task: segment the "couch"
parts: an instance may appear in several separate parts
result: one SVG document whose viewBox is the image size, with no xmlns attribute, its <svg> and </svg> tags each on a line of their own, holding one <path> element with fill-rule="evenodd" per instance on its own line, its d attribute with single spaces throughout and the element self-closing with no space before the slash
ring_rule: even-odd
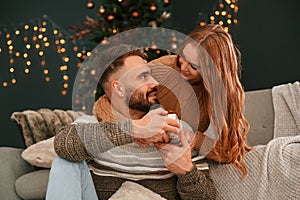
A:
<svg viewBox="0 0 300 200">
<path fill-rule="evenodd" d="M 24 149 L 5 147 L 0 147 L 0 199 L 6 200 L 29 199 L 44 199 L 45 197 L 49 173 L 49 169 L 47 168 L 37 167 L 33 166 L 24 160 L 21 155 Z M 274 115 L 272 95 L 272 89 L 262 89 L 260 90 L 246 92 L 245 106 L 244 111 L 245 116 L 248 120 L 251 126 L 250 131 L 247 136 L 247 141 L 249 145 L 253 146 L 255 145 L 266 144 L 273 138 L 274 122 Z M 64 122 L 68 124 L 68 121 Z"/>
</svg>

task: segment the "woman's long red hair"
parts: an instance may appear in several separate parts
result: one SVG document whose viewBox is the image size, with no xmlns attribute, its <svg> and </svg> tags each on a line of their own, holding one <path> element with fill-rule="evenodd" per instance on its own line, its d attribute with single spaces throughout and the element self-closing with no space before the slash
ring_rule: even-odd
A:
<svg viewBox="0 0 300 200">
<path fill-rule="evenodd" d="M 223 115 L 221 112 L 213 113 L 212 108 L 217 106 L 218 102 L 223 100 L 216 100 L 217 104 L 210 100 L 213 98 L 218 98 L 219 93 L 214 94 L 215 91 L 219 91 L 219 88 L 215 89 L 212 91 L 207 82 L 203 79 L 200 84 L 203 84 L 203 89 L 200 105 L 201 116 L 199 130 L 206 130 L 210 122 L 216 125 L 221 121 L 222 127 L 217 141 L 212 150 L 207 155 L 207 157 L 221 163 L 231 163 L 240 170 L 244 175 L 248 174 L 246 168 L 243 162 L 244 153 L 252 148 L 246 145 L 245 139 L 250 127 L 248 122 L 243 114 L 243 108 L 245 96 L 243 88 L 239 78 L 241 65 L 240 58 L 241 54 L 234 44 L 230 35 L 219 25 L 207 25 L 203 27 L 200 27 L 191 32 L 188 36 L 204 49 L 205 49 L 216 68 L 223 84 L 223 89 L 225 94 L 226 102 Z M 203 56 L 199 57 L 200 68 L 205 66 L 209 61 Z M 201 76 L 209 76 L 209 80 L 216 78 L 208 72 Z M 219 122 L 213 120 L 217 118 Z"/>
</svg>

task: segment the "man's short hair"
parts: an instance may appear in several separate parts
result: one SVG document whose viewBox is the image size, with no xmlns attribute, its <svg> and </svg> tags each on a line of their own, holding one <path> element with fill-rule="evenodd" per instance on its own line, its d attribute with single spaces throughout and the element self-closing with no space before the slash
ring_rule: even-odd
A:
<svg viewBox="0 0 300 200">
<path fill-rule="evenodd" d="M 98 85 L 99 85 L 106 91 L 107 87 L 106 89 L 105 83 L 107 83 L 112 74 L 113 74 L 118 71 L 121 70 L 124 65 L 124 58 L 131 56 L 139 56 L 143 59 L 145 60 L 147 59 L 147 55 L 142 49 L 131 45 L 127 45 L 123 44 L 124 45 L 115 46 L 105 50 L 101 54 L 102 57 L 101 60 L 105 60 L 110 61 L 108 60 L 112 60 L 114 61 L 110 63 L 106 68 L 101 77 Z M 114 60 L 113 59 L 117 57 L 118 58 Z M 106 62 L 101 62 L 104 63 L 108 63 Z"/>
</svg>

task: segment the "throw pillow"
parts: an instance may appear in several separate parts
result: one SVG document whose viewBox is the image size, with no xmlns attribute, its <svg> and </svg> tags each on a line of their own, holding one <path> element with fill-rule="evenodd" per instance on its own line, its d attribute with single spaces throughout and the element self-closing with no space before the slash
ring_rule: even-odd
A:
<svg viewBox="0 0 300 200">
<path fill-rule="evenodd" d="M 109 200 L 130 200 L 134 199 L 153 200 L 167 200 L 158 194 L 146 188 L 141 185 L 130 181 L 125 181 L 115 194 L 110 197 Z"/>
<path fill-rule="evenodd" d="M 54 149 L 54 136 L 46 140 L 44 140 L 32 145 L 23 151 L 21 155 L 23 159 L 30 163 L 31 165 L 39 167 L 47 168 L 51 168 L 52 162 L 53 160 L 57 155 Z"/>
<path fill-rule="evenodd" d="M 28 110 L 17 112 L 12 113 L 11 118 L 18 126 L 19 130 L 24 142 L 25 146 L 28 147 L 40 141 L 46 140 L 46 139 L 50 138 L 56 134 L 57 130 L 64 126 L 73 122 L 77 117 L 82 115 L 82 112 L 77 112 L 70 110 L 63 110 L 57 109 L 53 110 L 45 108 L 42 108 L 38 110 Z"/>
</svg>

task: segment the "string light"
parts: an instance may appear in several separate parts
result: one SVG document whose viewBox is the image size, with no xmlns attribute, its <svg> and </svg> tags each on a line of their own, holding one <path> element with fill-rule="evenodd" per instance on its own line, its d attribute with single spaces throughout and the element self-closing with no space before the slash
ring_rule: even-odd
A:
<svg viewBox="0 0 300 200">
<path fill-rule="evenodd" d="M 48 54 L 46 54 L 48 47 L 55 43 L 58 55 L 61 59 L 62 64 L 57 68 L 58 72 L 62 74 L 61 79 L 63 80 L 61 94 L 66 96 L 69 85 L 70 78 L 68 74 L 68 64 L 71 60 L 67 50 L 70 43 L 67 39 L 68 35 L 64 37 L 63 31 L 50 19 L 46 16 L 43 16 L 43 19 L 30 20 L 30 23 L 22 24 L 15 27 L 13 31 L 9 31 L 5 25 L 4 29 L 0 28 L 0 37 L 5 38 L 6 48 L 0 47 L 0 53 L 3 53 L 4 49 L 8 54 L 7 62 L 9 63 L 7 71 L 10 77 L 9 80 L 2 80 L 4 73 L 0 74 L 0 80 L 3 87 L 8 87 L 18 82 L 15 72 L 20 70 L 13 65 L 22 65 L 24 62 L 22 72 L 27 75 L 31 74 L 31 71 L 35 70 L 37 58 L 32 54 L 37 54 L 40 59 L 39 64 L 42 69 L 42 74 L 46 82 L 51 82 L 50 71 L 47 67 L 46 58 Z M 77 52 L 79 48 L 72 43 L 74 46 L 73 50 Z"/>
<path fill-rule="evenodd" d="M 238 21 L 236 18 L 238 11 L 237 0 L 218 0 L 220 1 L 216 4 L 215 8 L 212 13 L 208 18 L 208 21 L 204 20 L 200 21 L 199 24 L 200 26 L 204 26 L 208 23 L 212 24 L 216 24 L 217 23 L 224 27 L 224 29 L 227 33 L 233 25 L 238 23 Z"/>
</svg>

